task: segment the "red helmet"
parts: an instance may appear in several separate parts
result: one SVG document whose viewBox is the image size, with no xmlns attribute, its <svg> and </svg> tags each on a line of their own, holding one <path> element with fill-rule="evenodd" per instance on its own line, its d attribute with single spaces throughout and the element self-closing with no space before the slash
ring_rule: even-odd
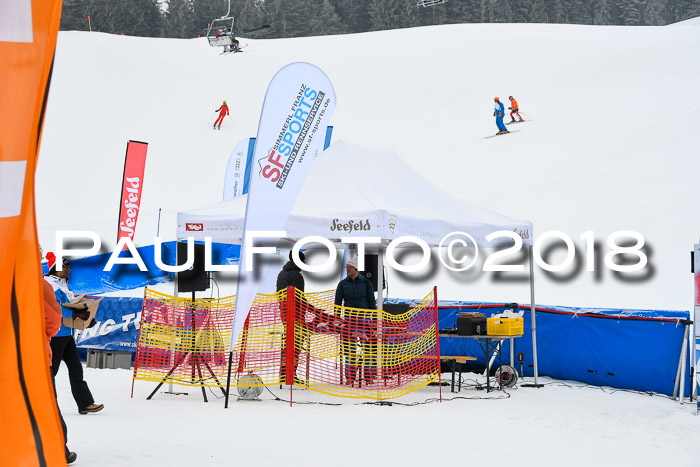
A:
<svg viewBox="0 0 700 467">
<path fill-rule="evenodd" d="M 495 102 L 496 101 L 499 101 L 499 97 L 494 97 Z"/>
</svg>

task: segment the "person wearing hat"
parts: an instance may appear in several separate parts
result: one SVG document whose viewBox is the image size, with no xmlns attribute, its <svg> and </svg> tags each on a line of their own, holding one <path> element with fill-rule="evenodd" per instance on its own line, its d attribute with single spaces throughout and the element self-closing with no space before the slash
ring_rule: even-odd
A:
<svg viewBox="0 0 700 467">
<path fill-rule="evenodd" d="M 493 114 L 496 118 L 496 123 L 498 127 L 499 131 L 498 131 L 497 135 L 504 134 L 509 132 L 503 122 L 504 112 L 504 105 L 500 102 L 499 97 L 494 97 L 494 112 Z"/>
<path fill-rule="evenodd" d="M 220 131 L 221 124 L 226 116 L 229 115 L 229 108 L 227 105 L 226 101 L 224 100 L 222 105 L 221 105 L 219 109 L 215 110 L 215 112 L 219 112 L 219 116 L 218 117 L 214 123 L 214 129 L 219 129 Z"/>
<path fill-rule="evenodd" d="M 105 407 L 101 404 L 96 404 L 87 384 L 83 378 L 83 368 L 78 354 L 76 345 L 71 329 L 62 324 L 56 336 L 52 338 L 50 343 L 52 355 L 51 370 L 53 377 L 57 374 L 61 361 L 65 362 L 68 369 L 72 395 L 77 405 L 80 414 L 97 413 Z M 46 256 L 48 263 L 49 272 L 43 278 L 53 289 L 56 300 L 61 307 L 62 317 L 73 318 L 73 310 L 62 306 L 76 297 L 67 285 L 71 270 L 69 259 L 64 258 L 62 262 L 62 270 L 57 272 L 56 263 L 56 255 L 52 252 L 48 252 Z"/>
<path fill-rule="evenodd" d="M 345 335 L 341 334 L 341 350 L 345 360 L 345 380 L 347 384 L 353 385 L 358 378 L 357 374 L 362 364 L 367 366 L 364 376 L 367 383 L 371 384 L 372 379 L 376 374 L 376 365 L 372 365 L 376 360 L 373 356 L 376 352 L 376 337 L 373 332 L 373 321 L 369 315 L 363 313 L 359 314 L 346 312 L 346 321 L 350 323 L 354 322 L 354 326 L 350 326 Z M 346 277 L 340 281 L 337 287 L 335 298 L 335 305 L 339 307 L 356 308 L 365 310 L 376 309 L 376 302 L 371 282 L 364 276 L 359 274 L 357 258 L 353 258 L 346 263 Z M 357 345 L 359 341 L 362 345 L 363 359 L 357 353 Z"/>
<path fill-rule="evenodd" d="M 511 122 L 515 122 L 515 117 L 514 119 L 513 114 L 517 115 L 521 123 L 523 120 L 519 113 L 519 107 L 517 102 L 513 96 L 509 96 L 509 98 L 511 105 L 509 108 L 510 112 Z"/>
</svg>

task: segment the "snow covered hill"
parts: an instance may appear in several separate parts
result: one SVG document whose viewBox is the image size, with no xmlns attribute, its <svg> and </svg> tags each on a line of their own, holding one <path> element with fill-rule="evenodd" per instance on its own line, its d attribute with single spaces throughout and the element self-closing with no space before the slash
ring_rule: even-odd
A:
<svg viewBox="0 0 700 467">
<path fill-rule="evenodd" d="M 37 211 L 40 231 L 103 220 L 112 236 L 116 229 L 126 141 L 137 140 L 150 143 L 141 212 L 175 212 L 220 201 L 226 162 L 233 147 L 243 138 L 255 136 L 266 87 L 276 71 L 290 62 L 307 61 L 322 68 L 333 82 L 338 98 L 333 137 L 356 144 L 394 150 L 424 177 L 460 198 L 510 216 L 534 221 L 535 236 L 554 229 L 568 234 L 578 246 L 575 265 L 559 274 L 536 273 L 537 304 L 690 310 L 693 297 L 689 252 L 700 237 L 700 206 L 698 194 L 700 119 L 700 27 L 632 27 L 508 24 L 468 24 L 388 31 L 353 35 L 271 40 L 241 40 L 249 44 L 244 53 L 221 55 L 203 39 L 153 39 L 80 32 L 60 32 L 37 174 Z M 497 281 L 493 275 L 457 274 L 440 269 L 430 276 L 400 278 L 390 270 L 390 296 L 416 298 L 437 284 L 442 299 L 530 302 L 527 281 Z M 641 274 L 617 276 L 603 265 L 607 237 L 617 230 L 635 230 L 646 238 L 650 263 Z M 502 138 L 482 139 L 497 130 L 492 116 L 494 95 L 506 103 L 510 94 L 517 98 L 527 123 L 516 126 L 519 132 Z M 595 272 L 586 271 L 586 243 L 580 235 L 593 231 L 598 255 Z M 211 129 L 214 111 L 226 99 L 232 111 L 219 132 Z M 564 250 L 555 249 L 549 263 L 562 261 Z M 338 168 L 338 184 L 343 182 L 343 168 Z"/>
</svg>

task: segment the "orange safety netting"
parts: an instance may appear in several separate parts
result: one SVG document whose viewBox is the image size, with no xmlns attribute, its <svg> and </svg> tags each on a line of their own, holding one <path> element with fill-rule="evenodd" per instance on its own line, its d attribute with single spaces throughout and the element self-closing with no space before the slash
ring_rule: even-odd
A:
<svg viewBox="0 0 700 467">
<path fill-rule="evenodd" d="M 231 386 L 295 384 L 315 391 L 342 397 L 383 399 L 394 398 L 414 391 L 438 378 L 439 372 L 434 291 L 427 295 L 419 305 L 403 314 L 395 315 L 379 310 L 366 310 L 334 306 L 334 291 L 307 294 L 290 288 L 271 295 L 258 295 L 233 352 Z M 229 297 L 218 300 L 187 300 L 147 291 L 143 312 L 133 379 L 167 382 L 188 385 L 222 387 L 226 384 L 228 355 L 235 297 Z"/>
</svg>

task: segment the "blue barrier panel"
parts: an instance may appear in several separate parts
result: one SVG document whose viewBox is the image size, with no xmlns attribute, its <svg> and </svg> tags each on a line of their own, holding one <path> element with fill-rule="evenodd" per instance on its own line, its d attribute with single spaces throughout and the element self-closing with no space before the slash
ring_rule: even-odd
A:
<svg viewBox="0 0 700 467">
<path fill-rule="evenodd" d="M 672 395 L 683 339 L 685 322 L 689 319 L 689 311 L 643 310 L 622 310 L 562 307 L 537 308 L 537 324 L 538 370 L 539 376 L 549 376 L 562 380 L 575 380 L 594 385 L 654 392 Z M 439 329 L 456 327 L 457 311 L 480 311 L 488 317 L 507 309 L 502 305 L 439 301 Z M 483 351 L 475 340 L 455 337 L 441 337 L 440 350 L 442 355 L 470 355 L 477 358 L 475 365 L 483 369 L 486 365 Z M 530 311 L 523 308 L 524 314 L 524 335 L 514 340 L 515 354 L 523 352 L 525 377 L 533 377 L 533 364 Z M 510 363 L 510 345 L 507 339 L 503 344 L 503 363 Z M 415 306 L 418 301 L 391 299 L 391 303 L 405 302 Z M 690 378 L 686 377 L 686 395 L 691 390 Z M 690 368 L 690 352 L 687 357 L 686 368 Z M 520 374 L 520 367 L 516 357 L 515 367 Z"/>
<path fill-rule="evenodd" d="M 71 261 L 71 274 L 68 286 L 75 294 L 98 294 L 117 291 L 129 290 L 159 283 L 170 282 L 174 281 L 174 273 L 169 273 L 158 268 L 155 264 L 153 244 L 136 249 L 147 267 L 147 271 L 140 271 L 137 265 L 133 264 L 122 265 L 116 263 L 110 271 L 103 271 L 112 253 L 88 257 Z M 240 246 L 227 244 L 212 243 L 212 263 L 229 265 L 238 263 Z M 170 265 L 176 264 L 176 241 L 161 243 L 161 258 L 164 263 Z M 118 257 L 130 257 L 129 250 L 121 251 Z M 48 272 L 46 262 L 43 266 L 44 273 Z"/>
<path fill-rule="evenodd" d="M 84 330 L 76 330 L 74 335 L 78 348 L 135 352 L 138 336 L 143 298 L 128 298 L 104 297 L 100 303 L 95 319 L 95 326 Z"/>
</svg>

